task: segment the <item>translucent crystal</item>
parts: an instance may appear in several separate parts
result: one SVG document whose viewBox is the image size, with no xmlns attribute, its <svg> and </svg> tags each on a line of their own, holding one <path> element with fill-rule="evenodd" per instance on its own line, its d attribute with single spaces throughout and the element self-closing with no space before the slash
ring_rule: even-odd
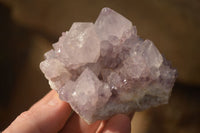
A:
<svg viewBox="0 0 200 133">
<path fill-rule="evenodd" d="M 96 34 L 93 23 L 87 23 L 75 22 L 77 23 L 73 23 L 72 27 L 70 28 L 69 33 L 64 35 L 65 36 L 66 36 L 62 41 L 62 38 L 60 39 L 61 43 L 57 53 L 59 57 L 66 65 L 68 67 L 76 68 L 83 65 L 87 63 L 92 63 L 96 62 L 100 54 L 100 41 Z"/>
<path fill-rule="evenodd" d="M 58 42 L 53 44 L 53 49 L 45 53 L 45 60 L 41 62 L 40 67 L 45 76 L 49 81 L 50 86 L 58 92 L 61 99 L 69 103 L 75 112 L 79 114 L 88 124 L 98 120 L 107 119 L 116 114 L 121 113 L 130 113 L 134 111 L 140 111 L 148 108 L 152 106 L 156 106 L 167 103 L 174 83 L 176 78 L 176 72 L 162 55 L 153 43 L 149 40 L 144 40 L 137 36 L 137 31 L 130 21 L 118 13 L 109 8 L 103 8 L 95 23 L 89 23 L 74 22 L 69 31 L 63 33 Z"/>
<path fill-rule="evenodd" d="M 113 36 L 119 38 L 117 39 L 121 39 L 124 33 L 128 31 L 132 28 L 132 23 L 127 19 L 121 15 L 114 11 L 109 8 L 103 8 L 97 19 L 95 23 L 96 31 L 99 36 L 101 39 L 102 40 L 108 40 L 110 36 L 111 37 Z"/>
</svg>

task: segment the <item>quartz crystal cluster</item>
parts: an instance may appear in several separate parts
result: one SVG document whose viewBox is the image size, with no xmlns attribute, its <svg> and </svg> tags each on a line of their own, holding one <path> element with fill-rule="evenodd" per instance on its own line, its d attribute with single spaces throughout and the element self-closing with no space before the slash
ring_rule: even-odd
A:
<svg viewBox="0 0 200 133">
<path fill-rule="evenodd" d="M 127 19 L 121 15 L 109 8 L 103 8 L 95 23 L 89 22 L 77 22 L 73 23 L 70 29 L 62 34 L 57 43 L 53 43 L 53 49 L 45 53 L 45 60 L 41 62 L 40 67 L 45 76 L 49 81 L 51 88 L 57 91 L 61 99 L 69 103 L 75 112 L 79 114 L 87 123 L 91 123 L 97 120 L 107 119 L 113 115 L 120 113 L 130 113 L 134 111 L 140 111 L 149 108 L 149 107 L 167 103 L 176 77 L 176 72 L 161 54 L 155 46 L 152 41 L 140 39 L 137 34 L 136 27 Z"/>
</svg>

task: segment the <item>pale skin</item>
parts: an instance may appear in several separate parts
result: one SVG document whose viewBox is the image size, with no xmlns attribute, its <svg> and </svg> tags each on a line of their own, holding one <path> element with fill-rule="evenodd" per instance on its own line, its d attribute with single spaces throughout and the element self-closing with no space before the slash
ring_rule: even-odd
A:
<svg viewBox="0 0 200 133">
<path fill-rule="evenodd" d="M 132 116 L 129 116 L 121 114 L 113 116 L 111 119 L 98 121 L 90 125 L 89 125 L 83 120 L 75 113 L 74 113 L 70 116 L 72 110 L 69 104 L 60 100 L 57 95 L 56 91 L 52 90 L 45 96 L 39 101 L 32 106 L 29 110 L 22 113 L 2 132 L 5 133 L 58 133 L 56 132 L 63 133 L 130 133 L 131 131 L 131 120 Z"/>
</svg>

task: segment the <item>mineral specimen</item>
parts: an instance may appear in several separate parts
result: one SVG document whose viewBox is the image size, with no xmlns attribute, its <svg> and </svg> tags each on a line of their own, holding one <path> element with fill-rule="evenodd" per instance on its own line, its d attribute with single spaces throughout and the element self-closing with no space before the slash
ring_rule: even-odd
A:
<svg viewBox="0 0 200 133">
<path fill-rule="evenodd" d="M 160 53 L 151 40 L 142 40 L 137 34 L 136 27 L 126 18 L 114 11 L 108 8 L 103 8 L 95 23 L 87 22 L 74 22 L 69 31 L 63 33 L 58 42 L 53 45 L 53 50 L 48 51 L 45 55 L 46 60 L 40 63 L 40 67 L 45 76 L 49 81 L 50 86 L 58 92 L 61 99 L 69 103 L 75 112 L 79 114 L 87 123 L 91 123 L 97 120 L 107 119 L 113 115 L 120 113 L 129 113 L 135 111 L 140 111 L 149 108 L 149 107 L 167 103 L 176 77 L 176 72 Z"/>
</svg>

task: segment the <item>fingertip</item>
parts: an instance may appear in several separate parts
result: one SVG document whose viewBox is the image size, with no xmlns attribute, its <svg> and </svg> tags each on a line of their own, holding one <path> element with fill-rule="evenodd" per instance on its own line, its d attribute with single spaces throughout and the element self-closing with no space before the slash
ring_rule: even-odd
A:
<svg viewBox="0 0 200 133">
<path fill-rule="evenodd" d="M 41 131 L 46 132 L 58 132 L 64 125 L 70 115 L 72 110 L 69 104 L 65 102 L 60 100 L 57 93 L 51 91 L 50 94 L 46 95 L 39 103 L 29 109 L 33 112 L 34 119 L 35 118 L 33 122 L 34 122 Z"/>
<path fill-rule="evenodd" d="M 128 116 L 130 119 L 131 121 L 133 117 L 135 113 L 135 112 L 132 112 L 128 114 Z"/>
<path fill-rule="evenodd" d="M 112 132 L 119 133 L 130 133 L 131 131 L 131 121 L 129 117 L 129 116 L 123 114 L 119 114 L 115 116 L 114 116 L 109 120 L 108 121 L 105 126 L 103 132 L 104 133 L 114 133 Z"/>
</svg>

